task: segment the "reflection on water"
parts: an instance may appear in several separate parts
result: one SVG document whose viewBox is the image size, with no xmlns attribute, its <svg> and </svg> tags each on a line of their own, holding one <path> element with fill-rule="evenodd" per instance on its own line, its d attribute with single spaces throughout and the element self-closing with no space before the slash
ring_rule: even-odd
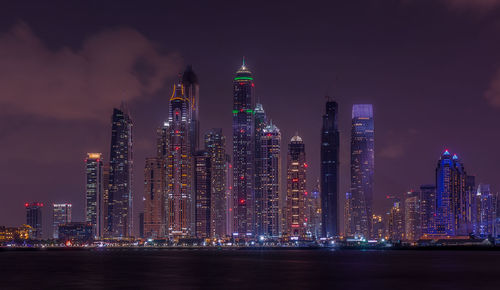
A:
<svg viewBox="0 0 500 290">
<path fill-rule="evenodd" d="M 12 251 L 0 252 L 0 289 L 59 289 L 63 288 L 84 289 L 107 289 L 111 288 L 146 289 L 210 288 L 223 289 L 257 289 L 268 288 L 311 289 L 468 289 L 497 288 L 500 283 L 500 252 L 490 251 L 353 251 L 307 250 L 157 250 L 150 249 L 131 250 L 123 250 L 65 251 Z"/>
</svg>

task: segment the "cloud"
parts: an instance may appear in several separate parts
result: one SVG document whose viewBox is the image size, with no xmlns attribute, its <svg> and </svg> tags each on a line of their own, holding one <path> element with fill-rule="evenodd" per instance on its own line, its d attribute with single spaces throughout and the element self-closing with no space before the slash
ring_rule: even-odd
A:
<svg viewBox="0 0 500 290">
<path fill-rule="evenodd" d="M 380 151 L 377 153 L 380 157 L 388 159 L 397 159 L 405 155 L 409 146 L 413 141 L 419 132 L 415 128 L 411 128 L 402 132 L 396 132 L 392 130 L 389 131 L 383 140 L 387 140 L 385 144 L 382 144 Z"/>
<path fill-rule="evenodd" d="M 26 23 L 17 23 L 11 30 L 0 36 L 0 86 L 2 90 L 0 96 L 0 114 L 25 114 L 67 120 L 108 120 L 111 108 L 119 105 L 121 101 L 131 101 L 136 98 L 156 91 L 163 87 L 165 79 L 175 76 L 180 67 L 180 58 L 173 54 L 167 55 L 161 54 L 153 43 L 136 30 L 125 28 L 106 30 L 85 39 L 81 48 L 76 50 L 66 47 L 53 51 L 36 35 Z"/>
<path fill-rule="evenodd" d="M 496 6 L 500 6 L 500 0 L 443 0 L 449 7 L 454 8 L 464 9 L 469 8 L 482 9 L 486 9 L 495 8 Z"/>
<path fill-rule="evenodd" d="M 491 105 L 496 107 L 500 107 L 500 70 L 498 70 L 496 74 L 490 83 L 489 89 L 485 92 L 484 97 L 488 100 Z"/>
</svg>

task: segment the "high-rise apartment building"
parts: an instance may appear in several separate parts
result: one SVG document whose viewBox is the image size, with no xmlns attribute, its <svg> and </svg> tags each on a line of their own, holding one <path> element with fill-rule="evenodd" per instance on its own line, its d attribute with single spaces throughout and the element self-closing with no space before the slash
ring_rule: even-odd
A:
<svg viewBox="0 0 500 290">
<path fill-rule="evenodd" d="M 212 192 L 211 187 L 212 183 L 211 172 L 211 155 L 206 151 L 198 151 L 194 157 L 194 180 L 195 202 L 195 235 L 197 238 L 204 239 L 213 237 L 212 225 L 214 224 L 212 220 Z"/>
<path fill-rule="evenodd" d="M 164 189 L 165 187 L 164 180 L 165 169 L 163 159 L 157 157 L 155 158 L 146 158 L 146 161 L 144 175 L 144 211 L 143 215 L 144 223 L 144 236 L 147 238 L 162 238 L 166 236 L 166 202 Z"/>
<path fill-rule="evenodd" d="M 30 237 L 34 239 L 41 239 L 43 238 L 42 229 L 42 213 L 43 203 L 37 202 L 34 202 L 30 203 L 25 203 L 26 213 L 26 217 L 27 219 L 26 224 L 30 226 L 32 229 L 32 233 L 31 231 Z"/>
<path fill-rule="evenodd" d="M 420 202 L 420 229 L 422 235 L 429 235 L 434 233 L 435 225 L 436 203 L 436 189 L 435 185 L 421 185 L 419 193 L 420 194 L 419 198 Z"/>
<path fill-rule="evenodd" d="M 421 225 L 420 221 L 421 213 L 420 205 L 419 192 L 412 192 L 407 193 L 405 197 L 404 211 L 405 227 L 405 239 L 409 241 L 415 241 L 421 238 Z"/>
<path fill-rule="evenodd" d="M 72 222 L 72 204 L 70 203 L 54 203 L 53 206 L 53 238 L 58 240 L 59 236 L 58 237 L 59 230 L 59 226 L 65 224 Z"/>
<path fill-rule="evenodd" d="M 86 192 L 85 215 L 85 222 L 91 224 L 94 229 L 94 234 L 97 238 L 102 236 L 102 227 L 104 219 L 103 214 L 103 193 L 104 189 L 103 182 L 103 168 L 102 153 L 87 153 L 87 156 L 85 160 L 86 172 Z"/>
<path fill-rule="evenodd" d="M 286 206 L 286 224 L 287 228 L 283 231 L 291 237 L 302 239 L 307 237 L 307 217 L 306 213 L 308 209 L 306 206 L 307 202 L 306 179 L 306 172 L 307 168 L 305 146 L 300 136 L 294 135 L 288 145 L 287 164 L 287 183 Z M 313 204 L 310 204 L 309 210 L 314 212 Z"/>
<path fill-rule="evenodd" d="M 473 212 L 474 214 L 474 223 L 473 232 L 475 236 L 485 238 L 489 237 L 494 235 L 495 231 L 495 221 L 496 223 L 497 210 L 496 206 L 497 202 L 497 195 L 490 191 L 490 185 L 486 184 L 479 184 L 477 190 L 474 200 Z"/>
</svg>

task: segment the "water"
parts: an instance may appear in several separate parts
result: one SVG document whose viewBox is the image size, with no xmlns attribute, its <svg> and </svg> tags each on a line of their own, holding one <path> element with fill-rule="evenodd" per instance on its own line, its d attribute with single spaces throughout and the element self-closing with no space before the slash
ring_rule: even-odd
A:
<svg viewBox="0 0 500 290">
<path fill-rule="evenodd" d="M 437 289 L 500 289 L 500 251 L 356 251 L 352 250 L 334 251 L 324 249 L 318 250 L 188 250 L 118 249 L 116 250 L 88 251 L 67 250 L 59 251 L 8 251 L 0 252 L 0 289 L 191 289 L 196 288 L 233 289 Z"/>
</svg>

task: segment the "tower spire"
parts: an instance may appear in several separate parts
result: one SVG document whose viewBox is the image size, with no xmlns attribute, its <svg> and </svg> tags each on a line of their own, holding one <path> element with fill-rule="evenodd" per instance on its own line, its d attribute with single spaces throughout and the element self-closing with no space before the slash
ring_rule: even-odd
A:
<svg viewBox="0 0 500 290">
<path fill-rule="evenodd" d="M 242 67 L 245 68 L 246 66 L 245 60 L 245 56 L 243 56 L 242 63 Z"/>
</svg>

